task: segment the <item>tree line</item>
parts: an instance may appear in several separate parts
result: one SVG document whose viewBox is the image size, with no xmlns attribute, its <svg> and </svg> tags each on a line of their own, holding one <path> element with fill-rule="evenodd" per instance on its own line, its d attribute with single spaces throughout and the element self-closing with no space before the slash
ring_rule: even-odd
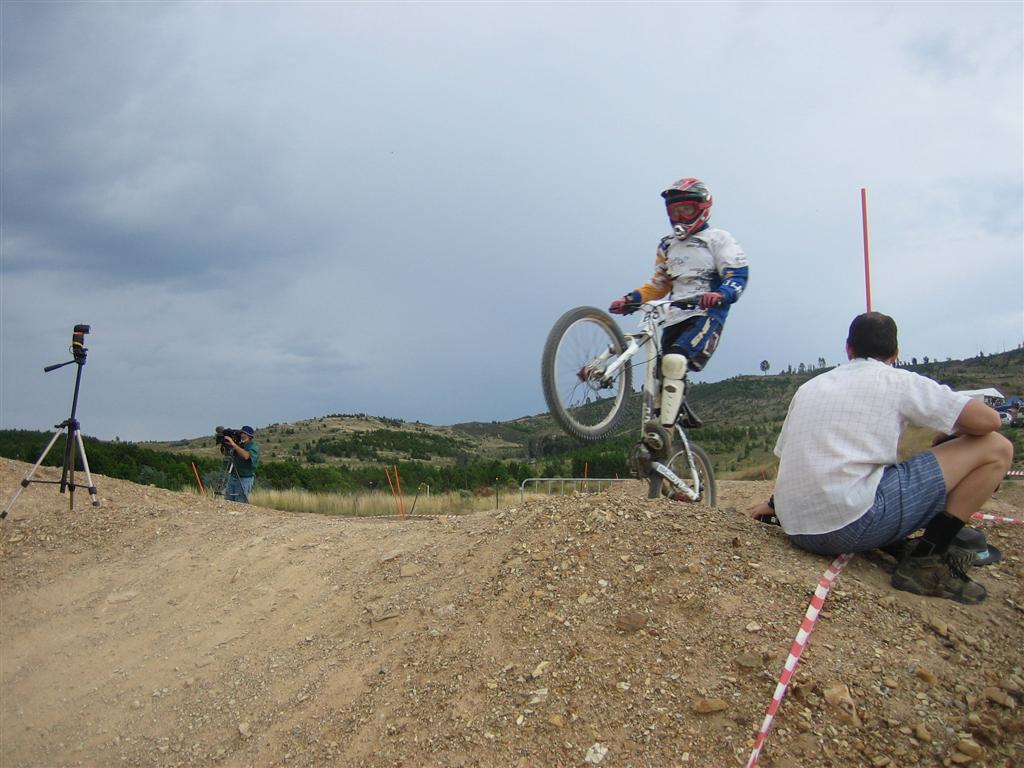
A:
<svg viewBox="0 0 1024 768">
<path fill-rule="evenodd" d="M 623 476 L 627 469 L 624 448 L 616 446 L 583 447 L 574 453 L 542 461 L 504 461 L 472 458 L 470 454 L 461 454 L 451 465 L 439 465 L 413 460 L 355 466 L 317 464 L 307 465 L 294 460 L 261 462 L 257 471 L 257 487 L 280 489 L 299 488 L 315 492 L 347 493 L 388 488 L 386 469 L 397 465 L 404 492 L 424 484 L 437 492 L 468 490 L 518 485 L 526 478 L 538 476 L 583 476 L 585 469 L 592 476 Z M 109 442 L 90 437 L 82 437 L 92 473 L 173 490 L 197 486 L 193 464 L 206 486 L 216 486 L 225 469 L 225 462 L 216 458 L 154 450 L 126 442 Z M 51 437 L 51 433 L 27 430 L 0 430 L 0 456 L 35 464 Z M 60 467 L 64 461 L 66 434 L 61 435 L 44 460 L 44 466 Z"/>
</svg>

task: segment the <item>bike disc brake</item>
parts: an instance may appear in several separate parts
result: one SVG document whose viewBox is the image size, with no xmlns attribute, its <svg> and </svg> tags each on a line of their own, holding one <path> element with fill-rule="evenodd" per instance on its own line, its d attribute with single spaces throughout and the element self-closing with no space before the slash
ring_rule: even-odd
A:
<svg viewBox="0 0 1024 768">
<path fill-rule="evenodd" d="M 656 461 L 663 462 L 668 458 L 671 448 L 671 434 L 665 427 L 654 421 L 649 421 L 644 425 L 642 439 L 642 443 L 647 447 L 651 454 L 652 459 Z"/>
</svg>

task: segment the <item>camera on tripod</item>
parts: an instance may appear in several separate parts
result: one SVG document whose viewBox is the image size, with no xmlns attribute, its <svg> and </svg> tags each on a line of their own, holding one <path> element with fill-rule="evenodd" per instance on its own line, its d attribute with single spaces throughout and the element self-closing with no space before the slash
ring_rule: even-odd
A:
<svg viewBox="0 0 1024 768">
<path fill-rule="evenodd" d="M 221 452 L 227 455 L 232 452 L 232 447 L 225 442 L 226 437 L 231 438 L 235 443 L 239 443 L 244 433 L 239 429 L 233 429 L 221 426 L 215 427 L 215 442 L 220 448 Z"/>
<path fill-rule="evenodd" d="M 76 324 L 73 329 L 71 350 L 76 362 L 84 362 L 88 349 L 84 346 L 85 340 L 85 335 L 90 332 L 90 326 L 85 324 Z"/>
</svg>

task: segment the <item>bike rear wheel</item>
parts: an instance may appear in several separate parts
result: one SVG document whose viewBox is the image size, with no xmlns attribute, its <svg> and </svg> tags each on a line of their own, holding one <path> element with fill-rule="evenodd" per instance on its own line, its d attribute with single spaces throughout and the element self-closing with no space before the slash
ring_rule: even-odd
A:
<svg viewBox="0 0 1024 768">
<path fill-rule="evenodd" d="M 584 442 L 596 441 L 614 429 L 624 412 L 626 401 L 632 390 L 632 369 L 628 362 L 610 379 L 603 372 L 626 348 L 626 340 L 618 326 L 607 313 L 594 307 L 578 307 L 567 312 L 555 323 L 546 340 L 542 360 L 542 379 L 544 395 L 552 417 L 568 434 Z"/>
<path fill-rule="evenodd" d="M 714 472 L 709 455 L 701 446 L 691 442 L 689 446 L 696 469 L 698 481 L 698 497 L 696 501 L 704 503 L 713 508 L 717 505 L 717 490 Z M 665 464 L 669 469 L 687 484 L 691 482 L 691 464 L 684 449 L 673 454 Z M 658 498 L 663 495 L 670 496 L 676 492 L 670 482 L 655 471 L 649 479 L 648 498 Z"/>
</svg>

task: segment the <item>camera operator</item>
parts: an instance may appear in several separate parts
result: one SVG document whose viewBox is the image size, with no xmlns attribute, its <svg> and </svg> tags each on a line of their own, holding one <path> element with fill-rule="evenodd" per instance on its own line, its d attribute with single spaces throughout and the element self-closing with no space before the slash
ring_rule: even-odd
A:
<svg viewBox="0 0 1024 768">
<path fill-rule="evenodd" d="M 228 433 L 223 436 L 223 443 L 233 454 L 233 467 L 228 477 L 225 499 L 248 504 L 254 481 L 255 470 L 259 462 L 259 445 L 254 441 L 255 433 L 254 427 L 248 426 L 243 426 L 239 434 L 239 442 L 235 441 Z"/>
</svg>

